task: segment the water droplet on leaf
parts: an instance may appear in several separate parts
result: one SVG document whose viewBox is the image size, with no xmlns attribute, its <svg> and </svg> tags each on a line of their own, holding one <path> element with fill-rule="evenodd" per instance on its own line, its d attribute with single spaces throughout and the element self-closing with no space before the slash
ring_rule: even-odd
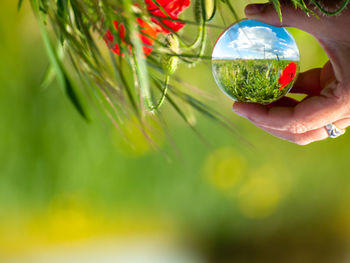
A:
<svg viewBox="0 0 350 263">
<path fill-rule="evenodd" d="M 275 27 L 253 20 L 243 20 L 228 28 L 218 39 L 213 50 L 212 59 L 212 69 L 216 82 L 223 92 L 235 101 L 268 104 L 279 99 L 288 93 L 295 81 L 299 72 L 300 58 L 298 48 L 294 39 L 290 33 L 284 28 Z"/>
</svg>

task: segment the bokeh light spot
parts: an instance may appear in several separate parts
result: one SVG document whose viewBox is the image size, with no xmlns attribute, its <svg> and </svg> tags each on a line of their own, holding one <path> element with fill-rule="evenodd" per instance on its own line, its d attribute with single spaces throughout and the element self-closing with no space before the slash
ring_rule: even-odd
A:
<svg viewBox="0 0 350 263">
<path fill-rule="evenodd" d="M 238 154 L 237 152 L 230 148 L 220 148 L 213 152 L 208 158 L 205 163 L 204 167 L 204 171 L 205 175 L 210 183 L 215 187 L 222 190 L 227 190 L 232 188 L 237 185 L 242 178 L 246 170 L 246 163 L 243 157 Z"/>
<path fill-rule="evenodd" d="M 121 131 L 113 131 L 113 135 L 116 148 L 126 155 L 131 156 L 141 156 L 146 155 L 154 151 L 158 147 L 162 146 L 164 142 L 165 138 L 164 132 L 159 121 L 149 116 L 146 118 L 142 127 L 137 118 L 133 117 L 128 120 L 124 123 Z"/>
<path fill-rule="evenodd" d="M 250 218 L 263 218 L 268 216 L 272 214 L 275 210 L 280 202 L 282 198 L 282 191 L 276 176 L 273 173 L 273 168 L 267 167 L 262 168 L 254 172 L 244 184 L 240 190 L 238 194 L 238 206 L 242 213 L 246 216 Z"/>
</svg>

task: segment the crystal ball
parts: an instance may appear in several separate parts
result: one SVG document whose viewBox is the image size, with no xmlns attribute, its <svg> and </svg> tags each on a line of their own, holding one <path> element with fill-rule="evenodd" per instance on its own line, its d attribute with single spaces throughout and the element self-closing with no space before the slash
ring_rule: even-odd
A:
<svg viewBox="0 0 350 263">
<path fill-rule="evenodd" d="M 268 104 L 279 99 L 287 94 L 292 87 L 297 77 L 300 67 L 300 59 L 299 50 L 295 41 L 291 34 L 284 28 L 275 27 L 257 21 L 245 19 L 231 26 L 222 33 L 215 44 L 212 55 L 212 70 L 216 82 L 223 92 L 235 101 L 256 103 L 263 104 Z"/>
</svg>

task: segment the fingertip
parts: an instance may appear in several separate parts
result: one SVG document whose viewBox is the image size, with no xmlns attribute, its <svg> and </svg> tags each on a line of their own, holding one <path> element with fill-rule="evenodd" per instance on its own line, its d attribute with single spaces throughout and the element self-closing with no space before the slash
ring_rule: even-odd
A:
<svg viewBox="0 0 350 263">
<path fill-rule="evenodd" d="M 250 4 L 246 6 L 244 11 L 245 11 L 246 16 L 249 17 L 259 15 L 263 13 L 266 8 L 268 4 Z"/>
<path fill-rule="evenodd" d="M 312 17 L 307 16 L 300 8 L 295 8 L 290 1 L 282 1 L 280 7 L 281 12 L 283 15 L 283 22 L 280 16 L 273 3 L 255 4 L 250 4 L 246 6 L 245 11 L 247 18 L 255 20 L 274 26 L 279 27 L 285 26 L 291 27 L 295 27 L 310 33 L 314 32 L 318 25 L 320 27 L 320 22 Z"/>
<path fill-rule="evenodd" d="M 233 111 L 234 111 L 238 110 L 239 106 L 240 106 L 241 102 L 234 102 L 233 107 L 232 105 Z"/>
<path fill-rule="evenodd" d="M 241 102 L 235 102 L 232 107 L 233 112 L 241 116 L 245 117 L 245 114 L 243 114 L 242 109 L 242 104 L 245 104 Z"/>
<path fill-rule="evenodd" d="M 237 114 L 239 115 L 250 119 L 257 115 L 258 116 L 259 116 L 266 113 L 267 110 L 266 106 L 259 104 L 255 103 L 239 102 L 235 102 L 233 106 L 233 111 Z"/>
</svg>

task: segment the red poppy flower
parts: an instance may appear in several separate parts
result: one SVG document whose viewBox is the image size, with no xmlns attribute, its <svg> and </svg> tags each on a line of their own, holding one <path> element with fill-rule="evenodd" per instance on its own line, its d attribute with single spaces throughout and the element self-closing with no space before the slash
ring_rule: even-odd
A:
<svg viewBox="0 0 350 263">
<path fill-rule="evenodd" d="M 278 81 L 281 86 L 279 89 L 280 90 L 281 90 L 289 84 L 294 78 L 296 74 L 297 66 L 298 65 L 294 62 L 290 62 L 286 67 L 282 72 L 282 73 Z"/>
<path fill-rule="evenodd" d="M 141 29 L 139 36 L 143 44 L 144 44 L 143 49 L 144 54 L 147 56 L 153 51 L 152 46 L 154 43 L 154 39 L 156 39 L 158 34 L 168 34 L 171 32 L 170 29 L 176 32 L 180 30 L 185 24 L 183 23 L 171 21 L 167 19 L 162 19 L 160 20 L 156 17 L 163 18 L 171 17 L 173 19 L 178 19 L 178 15 L 185 9 L 190 5 L 190 0 L 145 0 L 149 13 L 155 16 L 150 19 L 157 25 L 151 25 L 140 18 L 137 18 L 137 21 Z M 120 52 L 120 43 L 114 43 L 115 41 L 114 36 L 110 30 L 107 30 L 104 39 L 107 44 L 112 50 L 115 54 L 123 56 L 125 55 Z M 122 43 L 125 43 L 124 39 L 125 37 L 125 28 L 123 24 L 120 24 L 116 21 L 114 21 L 114 26 L 120 37 Z M 165 12 L 165 13 L 158 7 L 155 3 L 159 4 Z M 127 47 L 131 50 L 130 46 Z"/>
<path fill-rule="evenodd" d="M 143 51 L 147 57 L 152 51 L 152 46 L 154 42 L 154 39 L 156 39 L 158 34 L 154 27 L 153 27 L 149 24 L 141 19 L 142 18 L 137 18 L 137 21 L 142 29 L 141 30 L 142 33 L 139 33 L 139 36 L 143 44 L 145 44 L 145 46 L 143 46 Z"/>
<path fill-rule="evenodd" d="M 112 51 L 118 55 L 120 55 L 120 48 L 118 43 L 114 43 L 114 36 L 111 31 L 112 30 L 107 30 L 106 35 L 105 33 L 104 39 L 107 44 L 112 50 Z M 117 32 L 119 32 L 120 40 L 121 38 L 122 42 L 125 36 L 125 28 L 123 24 L 118 25 L 120 24 L 116 21 L 113 21 L 114 26 Z M 123 53 L 122 55 L 124 55 Z"/>
<path fill-rule="evenodd" d="M 184 23 L 172 21 L 168 19 L 161 19 L 169 17 L 173 19 L 178 19 L 178 15 L 187 8 L 190 4 L 190 0 L 145 0 L 146 5 L 148 10 L 152 15 L 157 17 L 151 17 L 152 21 L 160 26 L 162 32 L 168 34 L 172 30 L 176 32 L 183 28 L 185 24 Z M 166 15 L 158 6 L 154 3 L 158 3 L 166 13 Z"/>
<path fill-rule="evenodd" d="M 141 19 L 142 18 L 137 18 L 137 21 L 141 29 L 139 36 L 140 39 L 145 46 L 143 46 L 143 51 L 146 56 L 147 56 L 152 52 L 152 48 L 151 46 L 153 45 L 154 41 L 157 37 L 158 33 L 153 27 L 146 22 Z M 111 31 L 107 29 L 106 35 L 105 33 L 104 39 L 107 44 L 112 50 L 115 54 L 124 56 L 125 55 L 120 52 L 120 48 L 119 43 L 114 43 L 114 37 Z M 121 38 L 122 43 L 125 43 L 124 39 L 125 37 L 125 29 L 124 25 L 117 22 L 118 21 L 113 21 L 114 26 L 117 32 L 119 32 L 120 40 Z M 130 49 L 130 46 L 127 47 Z"/>
</svg>

